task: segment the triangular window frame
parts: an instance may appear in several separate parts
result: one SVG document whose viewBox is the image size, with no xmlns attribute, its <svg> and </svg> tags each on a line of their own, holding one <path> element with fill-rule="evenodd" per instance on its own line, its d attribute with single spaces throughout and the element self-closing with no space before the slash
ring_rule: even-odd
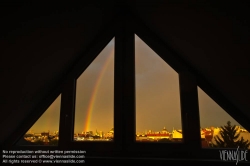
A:
<svg viewBox="0 0 250 166">
<path fill-rule="evenodd" d="M 114 53 L 110 53 L 106 59 L 103 64 L 99 64 L 103 66 L 102 67 L 98 74 L 94 76 L 96 76 L 100 78 L 96 78 L 95 87 L 93 88 L 98 89 L 100 89 L 96 87 L 100 85 L 101 84 L 103 84 L 100 79 L 101 78 L 103 77 L 105 70 L 107 67 L 110 63 L 112 59 L 113 58 L 115 57 Z M 115 37 L 111 39 L 111 40 L 101 51 L 93 60 L 85 69 L 81 74 L 80 76 L 75 79 L 76 83 L 76 87 L 77 85 L 77 80 L 86 72 L 90 72 L 92 71 L 88 70 L 87 69 L 92 66 L 90 65 L 97 63 L 94 61 L 99 59 L 98 58 L 102 56 L 102 57 L 107 56 L 102 53 L 104 50 L 105 52 L 106 46 L 107 48 L 109 44 L 113 45 L 113 49 L 112 47 L 113 51 L 115 47 Z M 92 96 L 90 96 L 91 100 L 93 100 L 88 103 L 88 107 L 94 107 L 93 106 L 94 99 L 93 95 L 97 95 L 95 94 L 91 94 Z M 88 112 L 87 114 L 88 114 L 86 118 L 90 121 L 90 111 L 88 110 L 84 110 Z M 113 128 L 114 123 L 113 120 L 115 118 L 112 118 L 112 121 L 113 125 L 109 127 L 111 128 L 109 129 Z M 75 111 L 75 115 L 74 119 L 78 114 L 79 116 L 79 111 L 78 109 L 77 115 Z M 74 122 L 74 134 L 76 130 L 75 129 L 76 122 Z M 80 93 L 82 92 L 77 92 L 77 88 L 75 94 L 76 95 L 78 94 L 76 93 Z M 96 93 L 98 93 L 98 91 L 92 90 Z M 112 112 L 114 112 L 114 106 L 112 109 Z M 76 101 L 75 106 L 77 103 L 76 97 L 75 98 Z M 113 68 L 114 68 L 114 63 L 112 64 Z M 93 112 L 95 110 L 92 110 L 92 114 Z M 113 100 L 114 100 L 114 95 L 113 98 L 112 96 Z M 102 73 L 103 68 L 104 70 Z M 113 78 L 112 78 L 113 80 L 115 79 Z M 77 121 L 78 123 L 80 122 L 78 121 Z M 90 108 L 86 108 L 88 109 Z M 111 43 L 112 42 L 114 43 Z M 111 57 L 112 56 L 114 57 Z M 94 143 L 94 140 L 93 141 Z"/>
<path fill-rule="evenodd" d="M 165 149 L 174 149 L 176 148 L 180 150 L 186 150 L 188 146 L 194 149 L 199 149 L 201 145 L 200 144 L 199 124 L 199 120 L 197 102 L 196 97 L 197 99 L 197 91 L 194 87 L 196 86 L 196 80 L 194 75 L 187 70 L 189 68 L 175 56 L 176 53 L 171 49 L 169 49 L 166 45 L 161 39 L 157 37 L 148 29 L 144 27 L 145 25 L 134 22 L 134 34 L 136 35 L 144 42 L 174 70 L 178 73 L 179 77 L 180 94 L 181 108 L 181 115 L 182 133 L 183 141 L 178 143 L 157 143 L 147 142 L 143 143 L 131 141 L 130 144 L 131 149 L 140 149 L 146 152 L 154 151 L 155 155 L 162 155 L 158 152 L 153 150 L 156 149 L 163 151 L 167 155 L 172 155 L 176 152 L 170 152 Z M 193 130 L 187 125 L 191 120 L 193 125 L 189 125 L 195 130 Z M 186 93 L 186 89 L 190 89 L 190 93 Z M 190 106 L 185 103 L 194 103 Z M 193 108 L 193 111 L 188 111 Z"/>
<path fill-rule="evenodd" d="M 10 147 L 23 148 L 28 147 L 32 149 L 37 149 L 37 147 L 46 148 L 58 148 L 59 144 L 55 146 L 47 145 L 24 145 L 18 144 L 19 141 L 25 134 L 39 119 L 60 95 L 61 95 L 60 99 L 60 108 L 61 110 L 62 99 L 62 95 L 60 89 L 60 87 L 58 87 L 43 101 L 40 103 L 39 104 L 37 108 L 32 112 L 30 114 L 25 120 L 21 125 L 20 123 L 20 128 L 16 130 L 6 142 L 3 146 Z M 60 118 L 59 120 L 59 129 L 60 127 Z"/>
<path fill-rule="evenodd" d="M 26 130 L 25 135 L 28 131 L 29 130 L 40 120 L 40 119 L 56 101 L 58 99 L 60 103 L 59 110 L 58 115 L 59 113 L 59 117 L 60 117 L 61 101 L 61 92 L 47 107 L 37 119 L 29 128 L 30 129 Z M 22 142 L 18 142 L 21 141 L 23 139 L 24 135 L 16 141 L 15 146 L 23 146 L 21 147 L 27 146 L 26 144 L 22 145 Z M 32 143 L 28 146 L 46 146 L 44 147 L 49 146 L 58 146 L 58 144 L 56 145 L 32 145 Z M 58 126 L 58 130 L 59 130 L 60 120 L 59 118 Z M 32 123 L 32 121 L 29 122 Z M 51 134 L 51 131 L 50 132 Z"/>
<path fill-rule="evenodd" d="M 175 69 L 173 68 L 155 52 L 138 36 L 135 34 L 135 45 L 136 43 L 137 40 L 138 44 L 139 42 L 141 47 L 142 45 L 145 53 L 146 48 L 148 53 L 150 52 L 150 55 L 144 57 L 152 58 L 154 57 L 155 61 L 154 62 L 162 66 L 163 69 L 161 69 L 162 74 L 162 75 L 166 74 L 164 78 L 167 78 L 167 80 L 174 78 L 175 79 L 176 74 L 177 76 L 177 89 L 173 88 L 176 90 L 174 91 L 169 91 L 169 89 L 168 88 L 168 92 L 164 90 L 165 94 L 164 96 L 167 97 L 166 93 L 172 92 L 168 95 L 174 95 L 179 101 L 177 103 L 173 104 L 170 101 L 168 101 L 170 105 L 174 106 L 176 109 L 178 104 L 180 108 L 180 96 L 179 79 L 179 75 Z M 135 59 L 135 66 L 137 65 L 139 66 L 140 60 L 141 60 L 143 55 L 136 54 L 136 49 L 137 51 L 136 45 L 135 46 L 135 58 L 136 58 L 141 59 L 139 60 L 137 60 Z M 170 141 L 168 143 L 177 143 L 181 142 L 180 138 L 178 141 L 173 141 L 171 142 L 171 134 L 172 130 L 170 130 L 168 132 Z M 177 109 L 175 111 L 180 113 L 180 126 L 182 126 L 181 122 L 181 108 Z M 167 116 L 171 116 L 171 114 L 169 114 L 169 110 L 167 109 L 164 113 L 163 115 Z M 169 126 L 166 126 L 170 129 L 170 128 L 174 127 L 175 130 L 177 128 L 177 130 L 182 130 L 182 127 L 180 128 L 176 127 L 178 126 L 172 126 L 169 128 Z M 171 76 L 173 75 L 173 71 L 174 72 L 174 76 L 172 77 L 169 77 L 167 73 L 167 72 L 172 73 Z M 140 101 L 137 98 L 138 97 L 139 98 L 143 95 L 138 96 L 136 93 L 136 101 Z M 150 63 L 146 64 L 153 68 L 155 67 L 150 64 L 151 62 L 150 60 Z M 146 78 L 146 82 L 150 82 L 151 81 L 150 79 Z M 150 113 L 157 114 L 157 110 L 156 110 Z M 138 71 L 135 71 L 135 74 L 136 82 L 137 80 L 136 76 Z M 144 140 L 143 142 L 151 143 L 150 142 L 152 141 L 145 141 L 145 139 L 143 139 Z M 157 94 L 162 92 L 160 92 L 156 93 L 155 92 L 154 96 L 159 95 Z M 164 125 L 158 130 L 159 132 L 164 126 Z M 163 80 L 162 78 L 158 78 L 159 80 Z M 137 113 L 137 109 L 136 111 L 136 115 L 140 115 Z M 170 81 L 166 81 L 166 85 L 168 82 Z M 144 84 L 144 82 L 143 82 L 139 84 Z M 136 104 L 136 108 L 138 108 L 137 106 L 137 102 Z M 179 116 L 178 118 L 177 117 L 179 123 Z M 137 64 L 136 63 L 137 61 L 139 63 Z M 138 66 L 137 68 L 137 69 L 140 68 Z M 160 69 L 157 69 L 158 72 Z M 137 123 L 136 121 L 136 125 L 138 125 Z M 151 80 L 153 81 L 155 81 L 156 80 Z M 176 94 L 178 97 L 175 96 Z M 156 122 L 155 120 L 153 123 Z M 166 77 L 167 75 L 168 77 L 168 78 Z M 138 87 L 137 84 L 136 87 Z M 153 89 L 155 88 L 153 87 L 152 87 Z M 166 124 L 168 124 L 167 121 Z M 156 98 L 158 97 L 153 97 Z M 153 107 L 152 110 L 154 109 Z M 152 123 L 152 121 L 151 122 L 149 123 Z M 177 90 L 177 94 L 176 92 Z"/>
<path fill-rule="evenodd" d="M 83 149 L 94 153 L 91 155 L 112 155 L 114 150 L 122 152 L 131 152 L 131 155 L 137 156 L 138 152 L 142 155 L 156 157 L 158 156 L 169 157 L 178 155 L 178 157 L 185 157 L 190 154 L 190 150 L 194 156 L 206 156 L 207 151 L 201 151 L 200 125 L 199 118 L 198 98 L 197 85 L 206 93 L 230 115 L 244 127 L 248 130 L 250 129 L 247 118 L 240 112 L 236 116 L 236 107 L 231 104 L 225 97 L 202 77 L 200 73 L 190 66 L 172 49 L 168 45 L 168 44 L 150 30 L 145 24 L 141 22 L 139 18 L 119 12 L 120 15 L 116 17 L 118 19 L 111 25 L 107 23 L 106 27 L 87 48 L 81 58 L 65 77 L 53 94 L 49 96 L 46 102 L 42 102 L 42 106 L 46 106 L 56 94 L 62 93 L 61 104 L 59 136 L 59 147 L 63 149 Z M 182 124 L 184 142 L 180 144 L 161 144 L 157 145 L 152 143 L 144 144 L 137 143 L 134 139 L 135 127 L 135 91 L 134 86 L 135 80 L 134 76 L 135 72 L 134 65 L 134 33 L 138 36 L 171 67 L 179 74 Z M 95 58 L 99 53 L 114 36 L 115 38 L 115 80 L 114 119 L 114 127 L 115 141 L 111 143 L 101 143 L 97 142 L 89 143 L 84 142 L 76 143 L 72 141 L 73 136 L 75 88 L 75 84 L 76 80 L 79 76 Z M 11 137 L 22 136 L 26 132 L 25 127 Z M 218 154 L 217 158 L 213 155 L 219 151 L 211 151 L 208 157 L 220 159 Z M 31 115 L 28 119 L 34 122 L 38 119 Z M 11 138 L 8 145 L 12 145 L 15 140 Z M 39 112 L 42 114 L 46 109 L 43 107 L 43 111 Z M 181 156 L 179 154 L 180 150 L 183 152 Z"/>
</svg>

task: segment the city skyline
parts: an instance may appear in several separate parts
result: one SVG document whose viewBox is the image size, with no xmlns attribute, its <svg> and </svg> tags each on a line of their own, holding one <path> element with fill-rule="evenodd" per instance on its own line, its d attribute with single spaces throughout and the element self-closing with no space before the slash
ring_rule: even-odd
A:
<svg viewBox="0 0 250 166">
<path fill-rule="evenodd" d="M 180 99 L 179 92 L 179 85 L 178 74 L 138 37 L 135 35 L 135 51 L 136 77 L 136 131 L 141 132 L 148 130 L 160 131 L 164 126 L 168 131 L 172 131 L 173 127 L 176 129 L 181 129 Z M 114 112 L 113 107 L 114 95 L 114 38 L 82 74 L 77 80 L 76 94 L 75 117 L 75 133 L 79 133 L 85 130 L 94 131 L 98 130 L 99 131 L 107 132 L 114 127 L 113 118 Z M 232 122 L 232 124 L 242 126 L 232 118 L 219 106 L 198 87 L 198 91 L 201 127 L 211 127 L 209 126 L 219 127 L 226 124 L 228 120 Z M 59 123 L 60 101 L 61 95 L 54 102 L 34 125 L 29 129 L 40 132 L 45 131 L 59 131 Z"/>
</svg>

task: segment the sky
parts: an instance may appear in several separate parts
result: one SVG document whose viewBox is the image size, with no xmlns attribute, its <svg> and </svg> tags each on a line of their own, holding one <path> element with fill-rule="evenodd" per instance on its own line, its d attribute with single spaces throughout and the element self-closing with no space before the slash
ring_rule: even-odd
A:
<svg viewBox="0 0 250 166">
<path fill-rule="evenodd" d="M 136 101 L 136 132 L 143 132 L 147 130 L 160 131 L 165 127 L 170 133 L 173 129 L 181 129 L 180 99 L 178 74 L 150 48 L 138 37 L 135 34 L 135 47 Z M 80 133 L 83 131 L 100 131 L 107 132 L 114 127 L 114 111 L 113 107 L 114 103 L 114 38 L 97 57 L 82 74 L 77 80 L 76 90 L 75 121 L 75 133 Z M 202 128 L 211 126 L 218 127 L 225 125 L 229 119 L 233 125 L 240 125 L 232 118 L 219 106 L 198 87 L 199 106 L 200 114 L 200 123 Z M 61 95 L 57 98 L 31 128 L 29 131 L 37 133 L 48 130 L 52 132 L 59 130 L 59 121 L 60 105 Z"/>
</svg>

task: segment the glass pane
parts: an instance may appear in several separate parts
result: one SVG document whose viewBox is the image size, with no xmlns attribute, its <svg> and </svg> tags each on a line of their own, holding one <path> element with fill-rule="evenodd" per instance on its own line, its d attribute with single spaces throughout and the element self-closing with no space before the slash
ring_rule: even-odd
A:
<svg viewBox="0 0 250 166">
<path fill-rule="evenodd" d="M 182 131 L 181 120 L 180 103 L 179 86 L 178 73 L 176 72 L 163 60 L 149 47 L 137 36 L 135 36 L 135 52 L 136 94 L 136 141 L 143 141 L 150 142 L 148 141 L 161 142 L 177 142 L 182 141 Z"/>
<path fill-rule="evenodd" d="M 77 80 L 76 91 L 75 119 L 74 136 L 74 141 L 112 141 L 114 132 L 113 125 L 113 120 L 114 112 L 113 114 L 114 88 L 114 38 L 110 42 L 94 60 L 88 67 L 81 75 Z"/>
<path fill-rule="evenodd" d="M 199 103 L 201 131 L 202 147 L 205 148 L 209 147 L 216 148 L 216 147 L 221 148 L 237 148 L 239 145 L 239 148 L 250 148 L 250 133 L 246 130 L 235 120 L 229 115 L 213 100 L 202 90 L 198 87 L 198 91 Z M 242 143 L 241 141 L 246 141 L 246 143 Z M 242 138 L 244 140 L 241 140 L 241 136 Z M 227 141 L 228 139 L 232 141 Z M 232 137 L 237 136 L 234 138 Z"/>
<path fill-rule="evenodd" d="M 60 111 L 61 95 L 59 95 L 56 99 L 48 108 L 43 114 L 34 124 L 27 132 L 17 143 L 17 145 L 58 145 L 59 135 L 59 127 Z"/>
</svg>

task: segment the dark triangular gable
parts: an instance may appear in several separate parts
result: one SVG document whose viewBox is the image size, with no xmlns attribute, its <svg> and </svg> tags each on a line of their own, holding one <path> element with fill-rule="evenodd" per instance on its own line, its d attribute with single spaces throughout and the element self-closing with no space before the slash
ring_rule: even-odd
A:
<svg viewBox="0 0 250 166">
<path fill-rule="evenodd" d="M 186 76 L 185 80 L 187 84 L 188 82 L 189 75 L 193 80 L 197 81 L 197 85 L 199 86 L 230 115 L 238 121 L 242 126 L 248 130 L 250 130 L 250 128 L 247 117 L 228 101 L 224 96 L 219 93 L 219 91 L 206 81 L 202 75 L 197 71 L 180 58 L 176 52 L 172 49 L 156 35 L 149 29 L 144 25 L 138 22 L 133 24 L 135 32 L 142 40 L 146 43 L 166 62 L 177 72 L 180 74 L 183 73 L 189 73 L 184 75 Z M 114 36 L 114 27 L 115 26 L 111 25 L 100 34 L 89 46 L 87 50 L 85 50 L 83 57 L 77 62 L 67 74 L 63 80 L 59 84 L 57 90 L 50 96 L 45 101 L 41 102 L 41 106 L 36 110 L 40 110 L 33 116 L 27 117 L 27 121 L 20 125 L 20 130 L 13 132 L 13 134 L 7 142 L 6 146 L 12 146 L 16 139 L 23 135 L 28 128 L 32 125 L 34 121 L 38 119 L 38 114 L 40 115 L 47 109 L 43 109 L 47 106 L 53 101 L 58 94 L 62 92 L 62 87 L 71 84 L 67 81 L 69 80 L 77 78 L 88 66 L 98 54 L 105 46 Z M 61 119 L 64 120 L 59 123 L 64 124 L 65 122 L 65 115 L 70 117 L 72 122 L 72 117 L 74 112 L 70 105 L 66 103 L 67 99 L 62 95 L 62 102 L 64 109 L 61 110 Z M 73 122 L 72 126 L 69 126 L 67 130 L 62 135 L 66 137 L 69 133 L 70 129 L 73 125 Z M 195 125 L 199 130 L 199 124 L 197 127 L 198 120 L 196 119 Z M 72 89 L 68 91 L 74 93 Z M 69 98 L 71 99 L 74 98 L 74 95 Z M 68 110 L 72 111 L 69 115 L 68 112 L 69 114 Z M 199 115 L 196 111 L 195 114 Z M 197 88 L 196 91 L 197 94 Z"/>
</svg>

